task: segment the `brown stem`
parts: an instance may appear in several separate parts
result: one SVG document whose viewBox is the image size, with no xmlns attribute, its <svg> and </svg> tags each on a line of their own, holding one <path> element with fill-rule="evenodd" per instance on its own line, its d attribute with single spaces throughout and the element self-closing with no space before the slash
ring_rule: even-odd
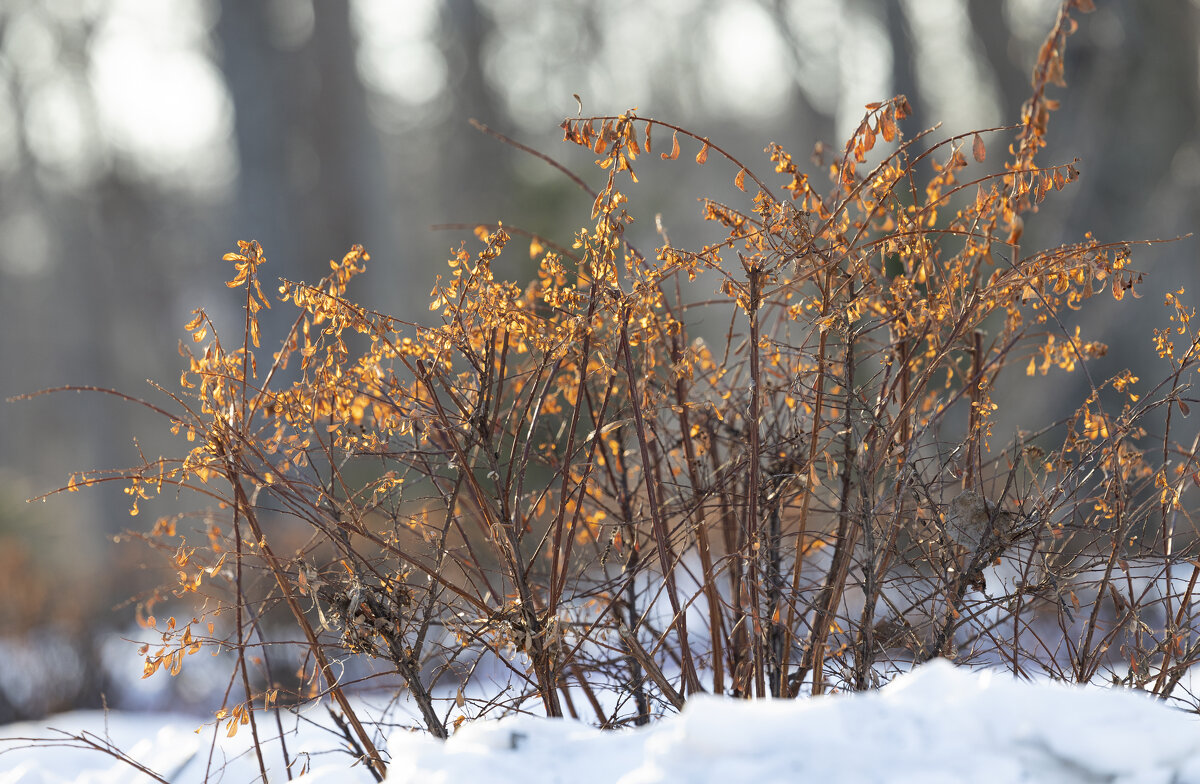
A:
<svg viewBox="0 0 1200 784">
<path fill-rule="evenodd" d="M 361 723 L 337 681 L 337 677 L 326 656 L 322 645 L 294 594 L 290 581 L 281 562 L 274 553 L 258 521 L 240 480 L 230 475 L 229 480 L 235 492 L 237 506 L 242 509 L 260 550 L 293 616 L 302 630 L 332 697 L 346 716 L 367 754 L 367 765 L 379 782 L 386 774 L 386 765 L 368 733 Z"/>
<path fill-rule="evenodd" d="M 812 424 L 809 436 L 809 453 L 806 468 L 807 472 L 796 542 L 796 554 L 793 567 L 791 594 L 793 601 L 789 603 L 785 624 L 785 649 L 790 651 L 795 634 L 795 601 L 800 593 L 800 584 L 805 555 L 805 539 L 808 529 L 808 517 L 815 489 L 816 465 L 824 405 L 826 369 L 828 345 L 828 330 L 822 329 L 819 336 L 816 378 L 813 385 L 815 393 L 812 414 Z M 821 301 L 821 319 L 827 318 L 831 306 L 832 268 L 826 270 Z M 792 689 L 792 679 L 787 676 L 786 664 L 782 680 L 789 685 L 789 696 L 796 693 Z"/>
<path fill-rule="evenodd" d="M 865 525 L 853 525 L 849 507 L 852 478 L 854 447 L 854 430 L 852 396 L 854 381 L 854 342 L 852 333 L 847 339 L 844 358 L 843 448 L 838 512 L 839 520 L 835 550 L 830 570 L 826 576 L 826 581 L 817 600 L 813 626 L 810 633 L 805 669 L 810 670 L 813 678 L 812 693 L 815 697 L 823 692 L 825 644 L 831 624 L 843 594 L 858 537 Z"/>
<path fill-rule="evenodd" d="M 679 602 L 677 585 L 674 573 L 676 557 L 670 545 L 666 522 L 660 504 L 657 489 L 647 476 L 646 489 L 652 520 L 652 530 L 666 586 L 667 596 L 673 612 L 672 625 L 677 626 L 679 639 L 685 689 L 692 693 L 702 691 L 694 666 L 687 634 L 686 615 Z M 624 362 L 640 452 L 644 470 L 653 465 L 648 448 L 649 434 L 641 409 L 640 390 L 635 371 L 628 339 L 622 334 L 620 349 Z M 627 324 L 627 317 L 621 320 Z"/>
<path fill-rule="evenodd" d="M 762 571 L 759 566 L 764 554 L 763 544 L 759 528 L 758 497 L 761 449 L 760 436 L 760 386 L 762 379 L 759 363 L 759 326 L 758 311 L 761 293 L 760 288 L 761 271 L 755 262 L 742 260 L 746 268 L 749 286 L 749 300 L 747 307 L 750 335 L 749 355 L 750 363 L 750 403 L 748 423 L 748 476 L 746 482 L 746 521 L 744 526 L 747 533 L 746 552 L 749 597 L 754 624 L 752 640 L 756 694 L 760 698 L 766 697 L 763 615 L 761 606 L 762 588 Z"/>
</svg>

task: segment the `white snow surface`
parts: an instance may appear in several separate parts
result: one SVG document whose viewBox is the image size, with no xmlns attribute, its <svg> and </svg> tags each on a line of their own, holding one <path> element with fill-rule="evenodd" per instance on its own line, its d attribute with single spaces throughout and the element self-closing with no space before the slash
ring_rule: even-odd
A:
<svg viewBox="0 0 1200 784">
<path fill-rule="evenodd" d="M 1200 784 L 1200 717 L 1128 690 L 1023 682 L 1003 673 L 960 669 L 939 659 L 874 692 L 807 699 L 746 702 L 705 696 L 692 697 L 681 713 L 640 729 L 606 732 L 576 721 L 519 716 L 464 724 L 447 742 L 404 730 L 388 740 L 389 782 L 436 784 L 459 782 L 614 784 L 819 782 L 1028 783 Z M 31 747 L 6 737 L 51 737 L 47 728 L 103 734 L 103 715 L 73 712 L 42 722 L 0 727 L 0 784 L 48 784 L 152 781 L 127 764 L 96 752 Z M 114 743 L 174 784 L 205 781 L 212 729 L 196 734 L 196 719 L 110 714 L 106 720 Z M 300 784 L 373 781 L 366 769 L 352 766 L 328 730 L 303 722 L 299 733 L 288 738 L 289 754 L 307 760 L 309 771 L 292 779 Z M 209 780 L 236 783 L 258 780 L 257 763 L 248 751 L 249 731 L 245 728 L 233 739 L 220 735 Z M 267 745 L 271 781 L 286 781 L 276 744 Z"/>
</svg>

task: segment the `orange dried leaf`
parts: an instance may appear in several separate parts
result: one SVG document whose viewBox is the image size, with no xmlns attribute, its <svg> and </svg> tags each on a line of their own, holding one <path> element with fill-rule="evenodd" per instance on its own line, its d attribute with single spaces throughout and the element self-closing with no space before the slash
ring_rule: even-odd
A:
<svg viewBox="0 0 1200 784">
<path fill-rule="evenodd" d="M 980 135 L 976 133 L 973 140 L 973 154 L 975 161 L 981 163 L 985 161 L 986 157 L 986 149 L 983 141 Z"/>
<path fill-rule="evenodd" d="M 741 168 L 735 178 L 735 184 L 739 189 L 744 192 L 746 190 L 744 181 L 745 179 L 746 170 Z"/>
<path fill-rule="evenodd" d="M 642 150 L 639 146 L 635 130 L 632 125 L 629 125 L 625 133 L 627 140 L 627 148 L 629 152 L 629 158 L 632 160 L 636 159 L 637 155 L 641 154 Z"/>
<path fill-rule="evenodd" d="M 680 149 L 678 139 L 678 134 L 676 131 L 673 135 L 672 145 L 672 149 L 670 153 L 662 153 L 660 157 L 664 160 L 673 160 L 677 159 L 680 153 Z"/>
<path fill-rule="evenodd" d="M 707 140 L 700 151 L 696 157 L 696 162 L 701 165 L 702 165 L 706 162 L 708 154 L 709 146 Z"/>
<path fill-rule="evenodd" d="M 879 127 L 880 132 L 886 142 L 893 142 L 896 136 L 896 127 L 891 111 L 885 111 L 880 118 Z"/>
</svg>

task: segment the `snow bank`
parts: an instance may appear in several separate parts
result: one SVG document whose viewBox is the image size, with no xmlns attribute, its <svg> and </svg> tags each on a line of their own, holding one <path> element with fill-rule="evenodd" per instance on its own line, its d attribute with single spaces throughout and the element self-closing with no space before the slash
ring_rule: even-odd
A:
<svg viewBox="0 0 1200 784">
<path fill-rule="evenodd" d="M 693 697 L 681 714 L 642 729 L 606 733 L 578 722 L 520 717 L 466 724 L 444 744 L 422 734 L 399 732 L 389 740 L 389 783 L 434 784 L 469 781 L 532 784 L 632 784 L 762 782 L 976 782 L 980 784 L 1098 782 L 1200 784 L 1200 719 L 1132 691 L 1024 683 L 1004 674 L 970 671 L 939 660 L 898 679 L 878 692 L 793 701 L 740 702 L 712 697 Z M 98 754 L 66 760 L 55 750 L 15 749 L 1 740 L 0 784 L 138 781 L 130 767 Z M 176 724 L 159 722 L 133 757 L 155 762 L 178 783 L 204 780 L 192 725 L 182 732 Z M 294 780 L 301 784 L 370 781 L 368 774 L 333 755 L 314 756 L 319 749 L 330 750 L 330 736 L 310 733 L 289 740 L 290 751 L 312 753 L 312 772 Z M 255 762 L 221 747 L 225 760 L 222 782 L 249 782 L 257 776 Z M 31 732 L 14 725 L 0 728 L 0 738 Z M 69 715 L 45 724 L 69 729 Z M 123 717 L 109 716 L 111 727 L 122 727 Z M 137 736 L 138 728 L 126 725 L 123 734 Z"/>
<path fill-rule="evenodd" d="M 411 734 L 394 735 L 388 747 L 393 759 L 389 781 L 436 784 L 465 781 L 651 784 L 678 782 L 725 784 L 736 781 L 771 782 L 995 782 L 1200 782 L 1200 720 L 1144 696 L 1126 691 L 1019 682 L 1004 674 L 968 671 L 939 660 L 901 678 L 877 692 L 811 700 L 746 703 L 709 697 L 691 699 L 681 714 L 639 731 L 605 733 L 574 723 L 524 717 L 465 726 L 445 744 Z"/>
</svg>

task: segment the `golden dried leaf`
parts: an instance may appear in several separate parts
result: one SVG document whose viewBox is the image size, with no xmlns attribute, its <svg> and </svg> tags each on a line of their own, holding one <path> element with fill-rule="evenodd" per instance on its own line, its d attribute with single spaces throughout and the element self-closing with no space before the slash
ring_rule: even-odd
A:
<svg viewBox="0 0 1200 784">
<path fill-rule="evenodd" d="M 746 190 L 744 182 L 745 178 L 746 170 L 744 169 L 740 169 L 735 179 L 735 184 L 740 190 L 744 192 Z"/>
<path fill-rule="evenodd" d="M 535 259 L 543 253 L 545 249 L 539 238 L 533 237 L 530 242 L 529 251 L 531 259 Z"/>
<path fill-rule="evenodd" d="M 973 154 L 975 161 L 981 163 L 985 161 L 986 155 L 986 149 L 983 141 L 980 135 L 976 133 L 973 140 Z"/>
<path fill-rule="evenodd" d="M 696 157 L 696 162 L 701 165 L 702 165 L 706 162 L 708 154 L 709 146 L 707 140 L 700 151 Z"/>
</svg>

